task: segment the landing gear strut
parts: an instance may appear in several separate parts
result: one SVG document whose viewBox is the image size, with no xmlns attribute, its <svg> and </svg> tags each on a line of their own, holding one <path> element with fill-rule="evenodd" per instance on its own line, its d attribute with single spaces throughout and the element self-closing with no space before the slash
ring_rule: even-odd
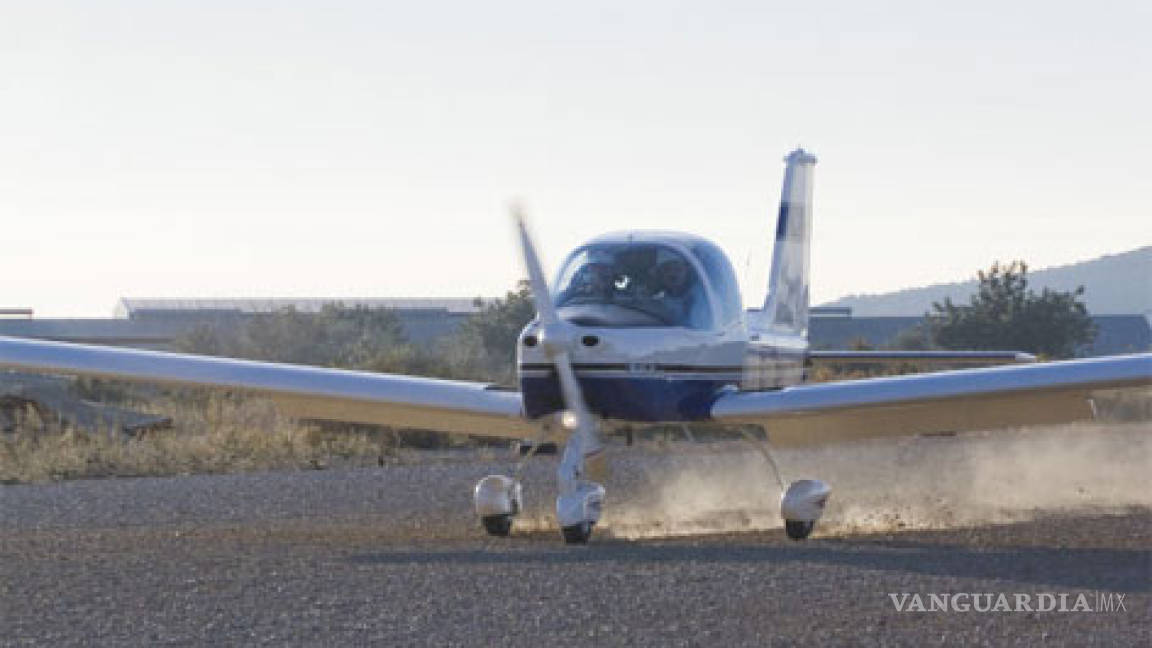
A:
<svg viewBox="0 0 1152 648">
<path fill-rule="evenodd" d="M 605 491 L 599 481 L 605 479 L 607 474 L 607 455 L 599 435 L 598 424 L 589 414 L 586 418 L 576 417 L 562 417 L 562 421 L 572 430 L 557 472 L 557 477 L 560 491 L 556 503 L 556 518 L 561 527 L 563 540 L 569 544 L 586 544 L 593 528 L 600 518 Z"/>
<path fill-rule="evenodd" d="M 546 447 L 551 436 L 552 428 L 550 423 L 546 423 L 543 427 L 540 435 L 522 455 L 511 476 L 497 475 L 489 475 L 478 482 L 474 490 L 474 507 L 486 532 L 491 536 L 506 537 L 510 535 L 514 518 L 522 509 L 522 488 L 520 478 L 526 464 L 540 449 Z"/>
<path fill-rule="evenodd" d="M 748 429 L 742 430 L 746 438 L 758 448 L 771 468 L 781 490 L 781 514 L 785 522 L 785 533 L 791 540 L 802 540 L 807 538 L 813 530 L 816 522 L 822 515 L 831 490 L 827 484 L 818 480 L 798 480 L 786 486 L 777 462 L 773 454 L 767 435 L 763 441 L 756 440 Z"/>
</svg>

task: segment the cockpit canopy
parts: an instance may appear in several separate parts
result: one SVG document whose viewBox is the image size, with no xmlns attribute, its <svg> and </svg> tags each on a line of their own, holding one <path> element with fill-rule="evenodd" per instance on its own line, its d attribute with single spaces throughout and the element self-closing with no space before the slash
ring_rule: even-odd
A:
<svg viewBox="0 0 1152 648">
<path fill-rule="evenodd" d="M 575 250 L 564 263 L 555 285 L 554 294 L 560 316 L 578 325 L 612 327 L 682 327 L 708 329 L 727 325 L 739 319 L 741 312 L 740 299 L 734 273 L 724 254 L 714 245 L 701 239 L 658 241 L 630 240 L 620 241 L 594 241 Z"/>
</svg>

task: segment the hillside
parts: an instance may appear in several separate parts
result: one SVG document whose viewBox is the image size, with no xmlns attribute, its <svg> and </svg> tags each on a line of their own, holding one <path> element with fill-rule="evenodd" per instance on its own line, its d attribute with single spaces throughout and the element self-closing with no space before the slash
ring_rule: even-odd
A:
<svg viewBox="0 0 1152 648">
<path fill-rule="evenodd" d="M 1085 302 L 1091 314 L 1136 314 L 1152 312 L 1152 245 L 1126 252 L 1068 265 L 1029 271 L 1029 286 L 1037 290 L 1047 287 L 1062 291 L 1072 290 L 1081 285 L 1085 286 Z M 975 290 L 975 279 L 968 281 L 928 286 L 872 295 L 850 295 L 826 303 L 821 306 L 849 306 L 857 316 L 920 315 L 930 310 L 933 302 L 949 297 L 957 304 L 968 303 L 969 297 Z"/>
</svg>

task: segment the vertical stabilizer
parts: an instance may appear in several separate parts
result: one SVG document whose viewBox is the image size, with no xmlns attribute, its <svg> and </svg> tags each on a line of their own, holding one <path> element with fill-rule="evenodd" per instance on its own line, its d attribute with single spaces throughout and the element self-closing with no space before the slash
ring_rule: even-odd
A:
<svg viewBox="0 0 1152 648">
<path fill-rule="evenodd" d="M 813 173 L 816 157 L 802 149 L 796 149 L 785 158 L 786 166 L 778 218 L 767 297 L 760 317 L 756 323 L 756 332 L 774 335 L 806 336 L 808 328 L 809 282 L 809 255 L 812 211 Z"/>
</svg>

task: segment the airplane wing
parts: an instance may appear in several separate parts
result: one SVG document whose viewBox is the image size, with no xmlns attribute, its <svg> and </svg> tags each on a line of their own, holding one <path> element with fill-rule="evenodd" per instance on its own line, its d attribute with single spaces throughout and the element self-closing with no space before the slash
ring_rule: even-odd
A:
<svg viewBox="0 0 1152 648">
<path fill-rule="evenodd" d="M 38 373 L 68 374 L 147 383 L 229 389 L 267 396 L 278 402 L 287 415 L 305 418 L 386 425 L 404 428 L 417 428 L 475 435 L 521 439 L 534 436 L 534 429 L 524 417 L 520 394 L 477 383 L 304 366 L 14 338 L 0 337 L 0 367 Z"/>
<path fill-rule="evenodd" d="M 1093 393 L 1099 390 L 1152 386 L 1152 353 L 909 375 L 794 386 L 774 391 L 732 391 L 721 396 L 712 406 L 711 418 L 723 423 L 753 423 L 765 426 L 774 444 L 785 446 L 803 445 L 877 437 L 987 429 L 1024 425 L 1059 423 L 1093 418 Z"/>
</svg>

